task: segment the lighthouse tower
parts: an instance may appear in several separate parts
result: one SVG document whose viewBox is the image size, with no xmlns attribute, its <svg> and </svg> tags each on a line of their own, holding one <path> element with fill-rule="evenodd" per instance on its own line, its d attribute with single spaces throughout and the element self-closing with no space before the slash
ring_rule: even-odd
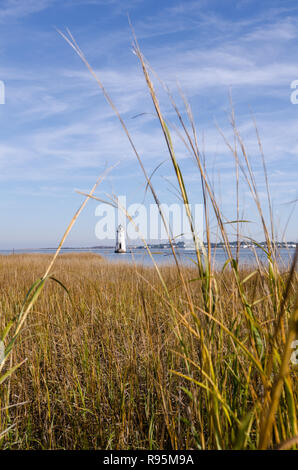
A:
<svg viewBox="0 0 298 470">
<path fill-rule="evenodd" d="M 122 225 L 119 225 L 117 230 L 116 239 L 116 243 L 115 252 L 118 253 L 126 253 L 126 245 L 125 234 L 124 229 Z"/>
</svg>

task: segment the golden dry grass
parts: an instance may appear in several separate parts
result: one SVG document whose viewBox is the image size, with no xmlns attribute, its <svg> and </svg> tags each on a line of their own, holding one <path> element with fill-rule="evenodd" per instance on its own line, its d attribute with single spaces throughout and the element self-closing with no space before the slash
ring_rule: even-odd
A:
<svg viewBox="0 0 298 470">
<path fill-rule="evenodd" d="M 201 343 L 195 334 L 198 330 L 196 323 L 190 316 L 185 294 L 175 267 L 161 268 L 176 314 L 186 315 L 188 326 L 181 321 L 178 336 L 172 310 L 164 298 L 158 275 L 154 269 L 138 266 L 109 264 L 99 256 L 91 253 L 76 254 L 68 253 L 58 257 L 54 275 L 68 290 L 69 294 L 56 283 L 48 283 L 31 313 L 11 357 L 12 364 L 28 359 L 10 378 L 0 393 L 1 421 L 3 427 L 15 426 L 0 440 L 2 448 L 84 449 L 88 448 L 139 449 L 236 447 L 238 421 L 264 400 L 264 385 L 256 369 L 225 331 L 198 310 L 204 304 L 199 280 L 189 283 L 196 312 L 204 330 L 206 345 L 209 351 L 216 382 L 217 397 L 172 370 L 203 383 L 211 389 L 210 383 L 196 366 L 202 363 Z M 0 331 L 17 313 L 32 282 L 42 275 L 51 258 L 47 255 L 11 255 L 0 257 Z M 231 271 L 216 275 L 218 298 L 214 315 L 253 352 L 253 347 L 249 345 L 249 333 Z M 266 336 L 273 328 L 272 305 L 266 289 L 266 284 L 259 273 L 245 283 L 245 290 L 250 302 L 268 296 L 255 306 L 254 313 Z M 283 415 L 289 414 L 289 404 L 284 394 L 280 418 L 276 423 L 276 445 L 290 437 L 293 423 Z M 259 416 L 256 412 L 246 447 L 253 448 L 256 444 L 259 428 Z M 198 271 L 183 267 L 183 276 L 188 281 L 196 277 Z M 218 396 L 227 404 L 231 421 L 225 419 L 226 410 Z M 297 395 L 297 377 L 293 371 L 293 391 Z M 241 272 L 242 280 L 247 276 L 247 272 Z M 214 410 L 220 422 L 215 419 Z"/>
</svg>

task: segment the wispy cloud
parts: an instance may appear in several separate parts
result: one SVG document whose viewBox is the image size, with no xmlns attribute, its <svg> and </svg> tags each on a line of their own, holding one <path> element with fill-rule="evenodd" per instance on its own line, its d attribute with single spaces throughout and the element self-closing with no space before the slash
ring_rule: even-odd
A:
<svg viewBox="0 0 298 470">
<path fill-rule="evenodd" d="M 32 14 L 40 12 L 44 10 L 50 6 L 55 3 L 55 0 L 25 0 L 27 1 L 19 0 L 2 0 L 2 3 L 0 11 L 0 22 L 14 20 L 22 18 Z"/>
</svg>

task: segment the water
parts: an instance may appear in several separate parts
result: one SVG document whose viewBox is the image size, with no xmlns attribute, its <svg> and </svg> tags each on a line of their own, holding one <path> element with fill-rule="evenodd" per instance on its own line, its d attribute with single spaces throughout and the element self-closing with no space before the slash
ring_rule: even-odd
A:
<svg viewBox="0 0 298 470">
<path fill-rule="evenodd" d="M 76 249 L 72 249 L 62 248 L 61 253 L 86 252 L 96 253 L 99 254 L 110 262 L 117 263 L 121 262 L 141 264 L 147 266 L 153 266 L 152 260 L 145 249 L 135 249 L 130 252 L 122 254 L 114 253 L 114 248 L 102 248 L 98 249 L 94 248 Z M 170 265 L 175 262 L 171 251 L 167 249 L 154 250 L 153 248 L 152 252 L 155 262 L 159 265 Z M 195 250 L 181 249 L 176 251 L 178 259 L 185 265 L 193 266 L 196 259 Z M 279 250 L 278 261 L 281 267 L 288 267 L 290 264 L 295 252 L 294 248 L 287 249 L 283 248 Z M 251 266 L 256 265 L 255 254 L 249 249 L 241 249 L 240 250 L 240 264 Z M 218 268 L 222 267 L 227 259 L 225 251 L 221 248 L 217 248 L 213 253 L 212 257 L 214 265 Z M 29 253 L 45 253 L 50 254 L 55 252 L 55 249 L 25 249 L 21 250 L 14 250 L 14 254 Z M 261 249 L 256 249 L 257 254 L 260 261 L 265 264 L 267 262 L 265 253 Z M 12 250 L 0 250 L 0 254 L 5 255 L 12 254 Z M 232 248 L 232 252 L 236 257 L 236 250 Z"/>
</svg>

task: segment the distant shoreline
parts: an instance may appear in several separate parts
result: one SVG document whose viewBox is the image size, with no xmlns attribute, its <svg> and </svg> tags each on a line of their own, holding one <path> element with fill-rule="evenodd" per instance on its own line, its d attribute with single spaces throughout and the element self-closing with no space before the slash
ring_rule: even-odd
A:
<svg viewBox="0 0 298 470">
<path fill-rule="evenodd" d="M 48 251 L 52 252 L 57 250 L 57 247 L 42 247 L 38 248 L 20 248 L 0 249 L 0 253 L 15 252 L 25 252 L 27 253 L 32 252 L 34 253 L 39 252 Z M 116 248 L 113 246 L 94 246 L 90 247 L 62 247 L 62 251 L 81 251 L 104 250 L 113 250 Z M 276 242 L 276 248 L 281 249 L 292 250 L 296 249 L 298 243 L 292 242 L 285 243 L 283 242 Z M 171 249 L 170 245 L 166 244 L 149 244 L 148 246 L 150 250 L 162 250 L 166 251 Z M 252 244 L 246 245 L 240 244 L 240 250 L 248 250 L 252 248 L 259 250 L 265 247 L 265 243 L 263 242 L 257 246 Z M 195 251 L 195 246 L 175 246 L 174 244 L 174 248 L 179 251 Z M 127 246 L 127 253 L 132 252 L 136 250 L 142 250 L 146 251 L 146 246 Z M 211 246 L 212 249 L 224 249 L 225 247 L 222 243 L 216 244 L 212 243 Z M 237 245 L 231 242 L 230 247 L 236 249 Z M 207 248 L 206 244 L 203 245 Z"/>
</svg>

